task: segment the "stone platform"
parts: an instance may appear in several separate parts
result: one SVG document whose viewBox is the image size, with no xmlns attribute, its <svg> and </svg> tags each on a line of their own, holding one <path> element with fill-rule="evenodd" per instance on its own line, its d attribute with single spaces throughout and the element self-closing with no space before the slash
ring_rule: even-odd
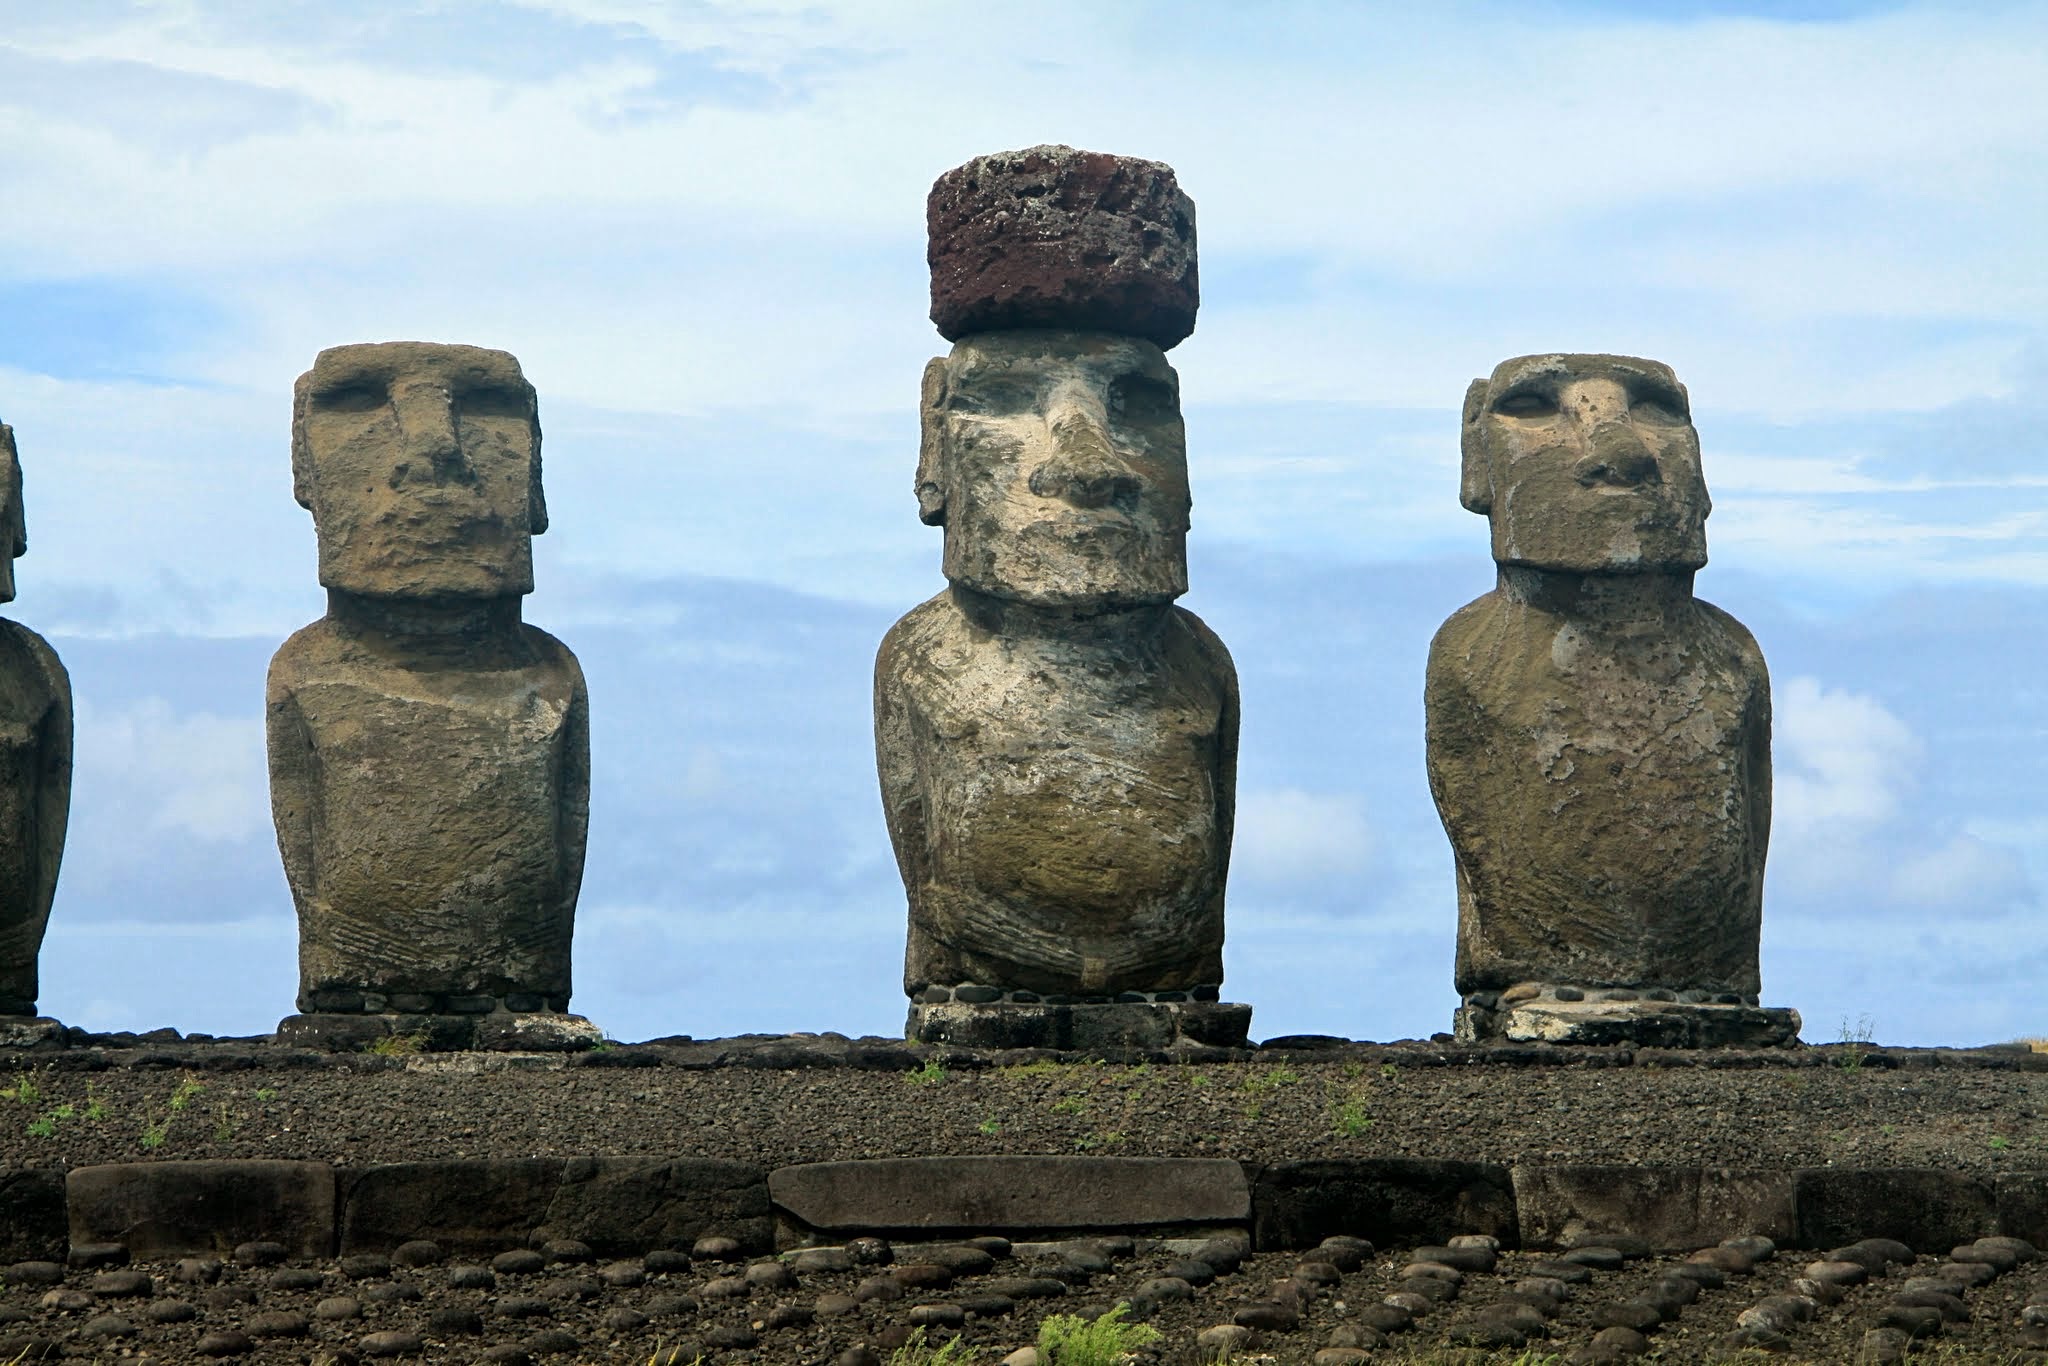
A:
<svg viewBox="0 0 2048 1366">
<path fill-rule="evenodd" d="M 1771 1048 L 1797 1043 L 1801 1019 L 1796 1009 L 1762 1007 L 1734 998 L 1696 1001 L 1651 999 L 1631 993 L 1621 1000 L 1616 993 L 1587 993 L 1566 987 L 1545 989 L 1541 994 L 1514 1001 L 1499 999 L 1487 1005 L 1487 993 L 1469 999 L 1454 1015 L 1454 1038 L 1465 1043 L 1507 1042 L 1669 1048 Z"/>
<path fill-rule="evenodd" d="M 287 1016 L 278 1025 L 274 1040 L 281 1045 L 342 1053 L 390 1051 L 417 1052 L 449 1052 L 472 1050 L 503 1052 L 569 1052 L 592 1048 L 604 1040 L 601 1031 L 583 1016 L 553 1012 L 514 1012 L 501 1010 L 486 1014 L 305 1013 Z"/>
<path fill-rule="evenodd" d="M 1040 1048 L 1063 1050 L 1168 1049 L 1181 1043 L 1229 1048 L 1246 1048 L 1252 1012 L 1250 1005 L 1205 1001 L 1150 1001 L 1064 1004 L 1003 1002 L 975 1003 L 957 1000 L 911 1005 L 905 1035 L 913 1042 L 985 1049 Z"/>
</svg>

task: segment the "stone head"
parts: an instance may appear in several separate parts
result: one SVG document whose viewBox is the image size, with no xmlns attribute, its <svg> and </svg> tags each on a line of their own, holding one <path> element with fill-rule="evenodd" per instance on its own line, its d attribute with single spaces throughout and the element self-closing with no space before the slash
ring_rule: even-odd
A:
<svg viewBox="0 0 2048 1366">
<path fill-rule="evenodd" d="M 530 537 L 545 530 L 536 394 L 509 353 L 469 346 L 398 342 L 325 349 L 295 387 L 292 461 L 295 496 L 314 516 L 319 545 L 319 578 L 323 586 L 376 598 L 492 598 L 529 593 L 533 586 Z"/>
<path fill-rule="evenodd" d="M 1490 516 L 1493 558 L 1505 565 L 1578 573 L 1691 572 L 1707 562 L 1704 522 L 1711 509 L 1686 392 L 1668 367 L 1655 361 L 1611 355 L 1551 354 L 1510 359 L 1468 388 L 1463 411 L 1461 501 L 1468 510 Z"/>
<path fill-rule="evenodd" d="M 13 562 L 27 550 L 21 471 L 12 427 L 0 423 L 0 603 L 10 602 L 16 597 Z"/>
<path fill-rule="evenodd" d="M 925 367 L 917 493 L 922 520 L 945 528 L 944 573 L 950 582 L 1002 599 L 1058 608 L 1105 609 L 1171 602 L 1187 590 L 1186 541 L 1191 505 L 1177 376 L 1156 343 L 1116 333 L 1021 329 L 967 337 Z"/>
</svg>

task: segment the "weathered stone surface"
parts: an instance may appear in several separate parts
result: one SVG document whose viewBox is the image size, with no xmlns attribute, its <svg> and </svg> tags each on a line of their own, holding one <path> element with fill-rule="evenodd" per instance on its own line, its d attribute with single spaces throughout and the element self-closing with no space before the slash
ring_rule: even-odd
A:
<svg viewBox="0 0 2048 1366">
<path fill-rule="evenodd" d="M 390 1250 L 413 1240 L 430 1239 L 450 1254 L 469 1255 L 525 1248 L 535 1241 L 575 1239 L 606 1257 L 684 1246 L 705 1235 L 730 1236 L 746 1252 L 765 1252 L 773 1241 L 765 1175 L 750 1165 L 710 1159 L 600 1157 L 565 1159 L 489 1159 L 393 1164 L 342 1175 L 339 1247 L 345 1252 Z"/>
<path fill-rule="evenodd" d="M 1254 1187 L 1254 1241 L 1261 1250 L 1309 1248 L 1331 1234 L 1359 1235 L 1380 1246 L 1414 1244 L 1466 1233 L 1490 1234 L 1511 1249 L 1519 1238 L 1512 1176 L 1506 1167 L 1490 1164 L 1419 1158 L 1327 1159 L 1271 1164 L 1258 1171 Z"/>
<path fill-rule="evenodd" d="M 0 1170 L 0 1265 L 36 1261 L 63 1261 L 67 1254 L 69 1231 L 64 1172 L 53 1170 Z"/>
<path fill-rule="evenodd" d="M 1782 1241 L 1794 1237 L 1793 1178 L 1787 1172 L 1584 1164 L 1578 1165 L 1524 1164 L 1512 1169 L 1521 1244 L 1526 1248 L 1571 1247 L 1594 1235 L 1629 1234 L 1660 1252 L 1690 1251 L 1738 1235 L 1757 1233 Z"/>
<path fill-rule="evenodd" d="M 2038 1248 L 2048 1248 L 2048 1172 L 2022 1172 L 1998 1175 L 1994 1180 L 1999 1232 L 2001 1236 L 2021 1239 Z"/>
<path fill-rule="evenodd" d="M 1464 1041 L 1504 1038 L 1511 1041 L 1605 1046 L 1619 1044 L 1668 1048 L 1734 1047 L 1776 1047 L 1795 1042 L 1802 1022 L 1798 1012 L 1787 1008 L 1764 1008 L 1738 1004 L 1532 999 L 1488 1011 L 1471 1007 L 1458 1009 L 1455 1034 Z"/>
<path fill-rule="evenodd" d="M 747 1255 L 765 1253 L 772 1248 L 772 1214 L 766 1172 L 754 1165 L 713 1159 L 634 1157 L 570 1158 L 536 1235 L 546 1239 L 578 1239 L 599 1256 L 624 1256 L 658 1248 L 685 1249 L 703 1235 L 730 1236 Z"/>
<path fill-rule="evenodd" d="M 64 849 L 72 770 L 73 708 L 68 673 L 43 637 L 10 619 L 0 618 L 0 1016 L 35 1017 L 39 986 L 38 961 Z M 12 428 L 0 423 L 0 603 L 12 602 L 16 594 L 13 561 L 27 550 L 21 469 Z"/>
<path fill-rule="evenodd" d="M 943 1233 L 996 1231 L 1011 1234 L 1049 1235 L 1099 1229 L 1138 1230 L 1243 1223 L 1251 1213 L 1250 1196 L 1242 1166 L 1226 1159 L 1053 1156 L 971 1157 L 962 1156 L 819 1163 L 780 1168 L 769 1174 L 769 1189 L 778 1211 L 797 1229 L 816 1232 Z"/>
<path fill-rule="evenodd" d="M 334 1249 L 336 1221 L 335 1170 L 322 1161 L 214 1160 L 125 1163 L 74 1168 L 67 1176 L 69 1233 L 72 1244 L 118 1243 L 137 1259 L 204 1253 L 231 1254 L 235 1246 L 260 1239 L 284 1245 L 292 1255 L 304 1258 L 328 1257 Z"/>
<path fill-rule="evenodd" d="M 1006 1003 L 978 1005 L 949 1002 L 911 1007 L 905 1036 L 919 1042 L 983 1049 L 1040 1048 L 1087 1051 L 1110 1049 L 1166 1049 L 1181 1041 L 1221 1047 L 1246 1047 L 1252 1008 L 1242 1004 L 1219 1003 L 1036 1005 Z"/>
<path fill-rule="evenodd" d="M 1868 1238 L 1890 1238 L 1922 1252 L 1943 1251 L 1954 1245 L 1998 1232 L 1998 1199 L 1991 1177 L 1930 1169 L 1865 1169 L 1805 1169 L 1795 1173 L 1794 1202 L 1798 1226 L 1797 1246 L 1826 1249 Z"/>
<path fill-rule="evenodd" d="M 1237 680 L 1226 649 L 1197 617 L 1171 604 L 1187 588 L 1185 548 L 1190 502 L 1176 376 L 1152 343 L 1102 333 L 1024 332 L 972 337 L 926 368 L 918 494 L 924 520 L 946 526 L 944 569 L 952 587 L 903 617 L 884 638 L 875 667 L 876 743 L 884 806 L 911 909 L 905 991 L 968 984 L 1073 998 L 1213 988 L 1221 981 L 1224 889 L 1233 814 L 1238 718 Z"/>
<path fill-rule="evenodd" d="M 1670 990 L 1751 1000 L 1758 989 L 1759 921 L 1770 807 L 1769 686 L 1761 651 L 1738 621 L 1692 595 L 1693 573 L 1706 562 L 1704 524 L 1709 505 L 1685 391 L 1663 364 L 1618 356 L 1550 355 L 1511 359 L 1471 386 L 1465 404 L 1461 501 L 1490 519 L 1499 586 L 1448 619 L 1431 645 L 1426 692 L 1429 781 L 1456 857 L 1460 909 L 1456 985 L 1467 997 L 1529 982 Z"/>
<path fill-rule="evenodd" d="M 281 646 L 270 668 L 267 721 L 273 816 L 301 927 L 300 1010 L 448 1013 L 461 998 L 530 995 L 533 1009 L 565 1010 L 570 991 L 570 934 L 583 863 L 588 806 L 588 707 L 580 667 L 564 645 L 520 621 L 520 596 L 532 590 L 530 536 L 546 528 L 534 392 L 511 355 L 471 347 L 395 343 L 327 349 L 296 386 L 293 447 L 295 493 L 314 515 L 329 613 Z"/>
<path fill-rule="evenodd" d="M 927 200 L 928 262 L 931 272 L 931 319 L 951 342 L 969 334 L 1016 329 L 1077 329 L 1123 333 L 1169 349 L 1193 332 L 1199 300 L 1194 205 L 1164 163 L 1048 145 L 978 157 L 938 177 Z"/>
</svg>

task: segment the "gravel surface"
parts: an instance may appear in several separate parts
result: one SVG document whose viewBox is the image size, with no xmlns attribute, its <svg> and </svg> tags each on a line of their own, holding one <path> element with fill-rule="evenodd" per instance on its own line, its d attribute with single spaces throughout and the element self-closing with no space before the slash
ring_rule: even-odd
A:
<svg viewBox="0 0 2048 1366">
<path fill-rule="evenodd" d="M 1504 1253 L 1486 1269 L 1408 1271 L 1418 1254 L 1338 1248 L 1237 1259 L 1211 1245 L 1109 1239 L 1009 1247 L 997 1239 L 966 1245 L 882 1248 L 889 1262 L 814 1268 L 791 1257 L 744 1264 L 675 1254 L 598 1264 L 579 1243 L 459 1267 L 414 1243 L 392 1258 L 355 1257 L 309 1266 L 248 1266 L 196 1258 L 104 1272 L 30 1263 L 0 1271 L 0 1358 L 154 1362 L 347 1363 L 389 1357 L 428 1361 L 693 1362 L 832 1363 L 877 1366 L 922 1323 L 933 1346 L 956 1334 L 987 1364 L 1034 1340 L 1045 1315 L 1095 1316 L 1123 1301 L 1162 1336 L 1136 1358 L 1139 1366 L 1200 1361 L 1202 1334 L 1250 1324 L 1237 1359 L 1308 1363 L 1328 1347 L 1372 1348 L 1371 1360 L 1508 1361 L 1514 1357 L 1446 1350 L 1489 1340 L 1491 1318 L 1512 1301 L 1537 1307 L 1527 1345 L 1573 1362 L 1621 1359 L 1595 1352 L 1596 1335 L 1679 1273 L 1681 1258 L 1592 1257 L 1596 1265 L 1560 1264 L 1554 1255 Z M 1805 1257 L 1785 1253 L 1710 1282 L 1648 1329 L 1653 1361 L 1728 1360 L 1743 1313 L 1804 1275 Z M 1956 1296 L 1964 1315 L 1941 1335 L 1945 1360 L 2039 1361 L 2016 1324 L 2023 1307 L 2048 1299 L 2048 1276 L 2037 1262 Z M 1770 1360 L 1848 1363 L 1912 1276 L 1932 1273 L 1935 1259 L 1923 1258 L 1846 1292 L 1839 1302 L 1768 1340 Z M 1319 1366 L 1349 1366 L 1363 1355 L 1323 1360 Z"/>
<path fill-rule="evenodd" d="M 653 1047 L 573 1059 L 471 1054 L 307 1060 L 285 1067 L 258 1051 L 197 1048 L 166 1052 L 76 1050 L 18 1057 L 29 1069 L 0 1077 L 0 1166 L 65 1166 L 156 1158 L 281 1157 L 355 1164 L 461 1157 L 650 1154 L 738 1159 L 768 1165 L 868 1157 L 1001 1153 L 1224 1156 L 1249 1161 L 1369 1156 L 1748 1166 L 1919 1166 L 1978 1172 L 2048 1169 L 2048 1072 L 1841 1064 L 1854 1055 L 1807 1049 L 1806 1064 L 1732 1069 L 1613 1064 L 1446 1066 L 1313 1055 L 1223 1064 L 1163 1065 L 1041 1061 L 1005 1067 L 935 1054 L 917 1069 L 624 1066 L 665 1053 Z M 94 1054 L 106 1070 L 80 1070 Z"/>
<path fill-rule="evenodd" d="M 1227 1061 L 1178 1064 L 949 1053 L 892 1042 L 796 1038 L 622 1046 L 587 1055 L 323 1056 L 246 1041 L 145 1041 L 0 1055 L 0 1168 L 225 1157 L 313 1158 L 353 1165 L 438 1158 L 646 1154 L 736 1159 L 764 1165 L 883 1156 L 1019 1153 L 1223 1156 L 1254 1162 L 1369 1155 L 1751 1167 L 1918 1166 L 1977 1172 L 2048 1170 L 2048 1075 L 2030 1055 L 1824 1048 L 1706 1059 L 1621 1050 L 1472 1052 L 1435 1044 L 1273 1049 Z M 1267 1328 L 1238 1354 L 1299 1363 L 1354 1341 L 1385 1295 L 1401 1291 L 1406 1252 L 1382 1250 L 1326 1285 L 1296 1269 L 1318 1253 L 1265 1253 L 1181 1297 L 1143 1292 L 1187 1257 L 1187 1245 L 1106 1243 L 1086 1248 L 1029 1248 L 941 1284 L 875 1289 L 881 1266 L 796 1270 L 794 1283 L 713 1261 L 585 1265 L 572 1255 L 538 1271 L 498 1269 L 486 1286 L 440 1262 L 411 1267 L 143 1265 L 142 1294 L 114 1294 L 97 1269 L 0 1270 L 0 1364 L 46 1344 L 83 1361 L 350 1363 L 395 1345 L 404 1360 L 634 1362 L 680 1347 L 689 1359 L 880 1366 L 919 1317 L 943 1340 L 954 1311 L 984 1366 L 1032 1340 L 1046 1312 L 1096 1312 L 1136 1295 L 1164 1337 L 1139 1364 L 1198 1361 L 1198 1335 L 1260 1310 L 1287 1281 L 1301 1300 L 1294 1328 Z M 1512 1361 L 1462 1352 L 1480 1318 L 1553 1254 L 1507 1253 L 1371 1352 L 1370 1360 Z M 1789 1285 L 1812 1254 L 1786 1253 L 1709 1290 L 1650 1333 L 1651 1361 L 1722 1360 L 1741 1313 Z M 1968 1320 L 1947 1324 L 1938 1360 L 2035 1361 L 2020 1311 L 2048 1303 L 2048 1261 L 1967 1290 Z M 1615 1305 L 1670 1277 L 1676 1258 L 1633 1258 L 1574 1287 L 1529 1345 L 1571 1361 L 1602 1359 L 1591 1344 Z M 1786 1332 L 1772 1359 L 1849 1363 L 1910 1278 L 1933 1268 L 1924 1256 Z M 1024 1298 L 995 1282 L 1063 1277 L 1057 1299 Z M 898 1264 L 938 1256 L 903 1247 Z"/>
</svg>

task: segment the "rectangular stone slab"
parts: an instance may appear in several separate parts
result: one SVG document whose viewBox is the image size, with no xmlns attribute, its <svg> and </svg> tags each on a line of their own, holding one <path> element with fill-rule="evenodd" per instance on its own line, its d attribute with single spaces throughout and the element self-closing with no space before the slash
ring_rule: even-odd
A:
<svg viewBox="0 0 2048 1366">
<path fill-rule="evenodd" d="M 1259 1171 L 1255 1186 L 1254 1244 L 1262 1250 L 1312 1247 L 1329 1235 L 1359 1236 L 1381 1245 L 1432 1243 L 1463 1233 L 1489 1234 L 1508 1248 L 1516 1247 L 1519 1236 L 1515 1192 L 1508 1167 L 1438 1158 L 1318 1159 L 1272 1164 Z"/>
<path fill-rule="evenodd" d="M 2022 1172 L 1998 1175 L 1994 1180 L 1999 1234 L 2024 1239 L 2039 1248 L 2048 1245 L 2048 1172 Z"/>
<path fill-rule="evenodd" d="M 65 1261 L 69 1234 L 64 1172 L 45 1169 L 0 1170 L 0 1264 L 38 1260 Z"/>
<path fill-rule="evenodd" d="M 135 1258 L 229 1252 L 242 1241 L 280 1242 L 296 1258 L 321 1258 L 333 1255 L 336 1223 L 336 1185 L 334 1169 L 322 1161 L 216 1160 L 109 1164 L 72 1169 L 65 1182 L 71 1243 L 119 1243 Z"/>
<path fill-rule="evenodd" d="M 773 1242 L 773 1220 L 766 1172 L 755 1165 L 725 1160 L 648 1157 L 589 1157 L 568 1159 L 538 1235 L 582 1240 L 601 1256 L 629 1256 L 656 1249 L 687 1249 L 702 1235 L 733 1237 L 749 1255 L 770 1252 Z"/>
<path fill-rule="evenodd" d="M 1556 1248 L 1569 1234 L 1626 1234 L 1643 1239 L 1659 1252 L 1689 1252 L 1737 1235 L 1760 1234 L 1782 1243 L 1794 1237 L 1793 1180 L 1789 1172 L 1588 1164 L 1555 1165 L 1529 1164 L 1513 1168 L 1513 1185 L 1523 1248 Z"/>
<path fill-rule="evenodd" d="M 960 1156 L 853 1161 L 784 1167 L 769 1173 L 769 1189 L 778 1212 L 806 1229 L 834 1233 L 988 1232 L 1020 1234 L 1094 1230 L 1131 1230 L 1244 1223 L 1250 1216 L 1250 1191 L 1242 1166 L 1228 1159 L 1055 1156 Z"/>
<path fill-rule="evenodd" d="M 660 1248 L 684 1248 L 706 1233 L 733 1237 L 749 1252 L 766 1252 L 773 1241 L 766 1182 L 759 1167 L 728 1161 L 650 1157 L 583 1157 L 568 1159 L 471 1159 L 383 1165 L 342 1174 L 339 1230 L 341 1252 L 388 1251 L 412 1239 L 431 1239 L 452 1254 L 478 1255 L 520 1248 L 552 1238 L 578 1238 L 604 1256 L 624 1256 Z"/>
<path fill-rule="evenodd" d="M 1795 1201 L 1799 1247 L 1827 1249 L 1872 1236 L 1895 1239 L 1922 1253 L 1944 1253 L 1956 1245 L 1999 1232 L 1998 1204 L 1992 1178 L 1928 1168 L 1808 1169 L 1795 1172 Z"/>
</svg>

